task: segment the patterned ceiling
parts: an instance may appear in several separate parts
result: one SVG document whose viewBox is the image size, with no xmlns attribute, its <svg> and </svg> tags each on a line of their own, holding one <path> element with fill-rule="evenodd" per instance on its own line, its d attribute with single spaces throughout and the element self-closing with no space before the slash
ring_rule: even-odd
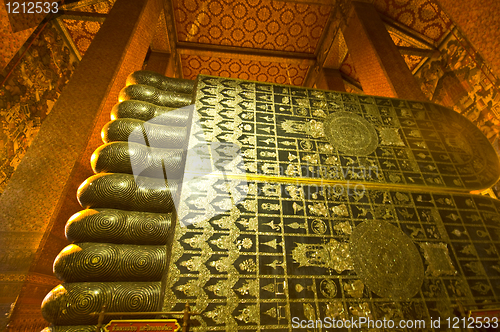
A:
<svg viewBox="0 0 500 332">
<path fill-rule="evenodd" d="M 186 78 L 193 78 L 200 72 L 214 75 L 261 80 L 270 82 L 302 85 L 312 64 L 296 63 L 280 59 L 280 55 L 287 56 L 317 55 L 320 43 L 325 34 L 329 19 L 333 16 L 335 0 L 318 0 L 313 3 L 305 0 L 171 0 L 173 9 L 173 18 L 177 35 L 178 48 L 195 48 L 204 50 L 203 54 L 181 53 L 182 72 Z M 441 11 L 433 4 L 433 0 L 371 0 L 381 14 L 425 38 L 437 45 L 450 31 L 451 23 Z M 61 19 L 62 23 L 80 54 L 84 54 L 101 25 L 98 21 Z M 2 60 L 6 63 L 19 48 L 27 31 L 15 33 L 6 30 L 2 39 L 4 46 L 0 52 L 0 65 Z M 71 10 L 99 13 L 108 13 L 116 0 L 83 0 L 72 6 Z M 357 81 L 356 70 L 347 54 L 340 68 L 344 74 Z M 157 32 L 151 49 L 169 49 L 169 39 Z M 413 55 L 403 55 L 410 70 L 416 69 L 425 58 Z M 278 55 L 261 59 L 250 59 L 239 54 L 251 54 L 261 52 L 277 52 Z M 390 34 L 397 46 L 415 46 L 395 35 Z M 162 20 L 158 24 L 157 31 L 167 31 L 166 21 Z M 210 54 L 214 48 L 219 52 Z M 6 16 L 2 21 L 8 21 Z"/>
<path fill-rule="evenodd" d="M 199 44 L 282 51 L 316 54 L 319 42 L 327 26 L 328 19 L 333 9 L 333 5 L 308 4 L 286 1 L 240 0 L 235 1 L 201 0 L 173 0 L 174 14 L 178 41 L 188 45 L 192 43 Z M 372 0 L 375 6 L 381 14 L 414 31 L 417 35 L 424 36 L 428 40 L 437 44 L 450 32 L 451 23 L 430 0 Z M 249 62 L 248 65 L 240 64 L 237 71 L 232 70 L 218 57 L 205 57 L 205 62 L 199 67 L 191 66 L 192 55 L 183 55 L 181 60 L 185 77 L 190 78 L 201 72 L 213 75 L 235 77 L 250 77 L 254 79 L 281 83 L 285 80 L 287 84 L 302 85 L 309 69 L 302 67 L 293 66 L 298 75 L 292 78 L 280 72 L 280 76 L 270 75 L 265 67 L 254 73 L 248 72 L 249 68 L 257 68 L 258 62 Z M 353 80 L 358 81 L 354 66 L 348 54 L 339 69 Z M 403 57 L 410 70 L 417 68 L 424 58 L 420 56 L 404 54 Z M 418 45 L 413 45 L 395 35 L 390 34 L 396 45 L 409 47 Z M 239 63 L 239 61 L 227 59 L 228 63 Z"/>
<path fill-rule="evenodd" d="M 449 20 L 433 2 L 432 0 L 374 0 L 373 3 L 379 12 L 407 27 L 437 42 L 441 40 L 449 31 L 451 24 Z"/>
<path fill-rule="evenodd" d="M 409 69 L 412 71 L 416 68 L 417 68 L 423 59 L 423 56 L 411 55 L 404 54 L 402 55 Z M 390 33 L 389 33 L 393 41 L 396 46 L 410 47 L 413 45 L 406 41 L 405 41 L 394 34 Z"/>
<path fill-rule="evenodd" d="M 418 37 L 422 37 L 427 39 L 437 46 L 450 32 L 452 23 L 440 9 L 430 0 L 373 0 L 372 2 L 380 14 L 392 20 L 396 23 L 415 33 Z M 340 68 L 343 73 L 355 81 L 359 82 L 352 60 L 348 54 L 345 59 Z M 411 71 L 415 70 L 426 58 L 415 55 L 402 54 L 404 60 Z M 396 46 L 411 47 L 421 47 L 421 45 L 412 44 L 389 31 L 390 35 Z"/>
<path fill-rule="evenodd" d="M 186 1 L 174 0 L 173 4 L 178 41 L 188 44 L 197 44 L 225 46 L 233 47 L 314 54 L 324 30 L 333 7 L 327 5 L 309 4 L 279 1 L 243 0 L 230 1 L 208 0 L 192 0 Z M 185 55 L 181 56 L 184 78 L 195 78 L 198 73 L 208 74 L 226 77 L 239 78 L 295 85 L 303 85 L 309 66 L 304 65 L 266 61 L 233 59 L 229 57 Z"/>
<path fill-rule="evenodd" d="M 101 27 L 102 23 L 93 21 L 85 21 L 64 19 L 63 22 L 65 26 L 72 38 L 81 56 L 83 56 L 90 45 L 94 36 Z"/>
<path fill-rule="evenodd" d="M 174 10 L 178 39 L 182 42 L 190 42 L 241 47 L 309 53 L 314 53 L 330 13 L 332 6 L 285 2 L 280 1 L 242 0 L 231 1 L 209 0 L 192 0 L 186 1 L 174 0 Z"/>
<path fill-rule="evenodd" d="M 63 23 L 70 35 L 81 56 L 83 56 L 90 45 L 93 38 L 100 28 L 102 23 L 94 21 L 73 20 L 63 19 Z M 75 10 L 85 12 L 105 14 L 109 13 L 115 1 L 116 0 L 108 0 L 100 2 L 81 7 L 75 8 Z"/>
</svg>

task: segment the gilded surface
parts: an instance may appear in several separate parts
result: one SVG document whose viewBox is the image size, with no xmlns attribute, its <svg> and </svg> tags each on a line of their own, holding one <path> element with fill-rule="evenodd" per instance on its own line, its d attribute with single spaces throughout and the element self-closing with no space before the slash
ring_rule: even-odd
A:
<svg viewBox="0 0 500 332">
<path fill-rule="evenodd" d="M 359 224 L 354 230 L 350 238 L 350 252 L 354 262 L 355 272 L 372 291 L 380 297 L 400 300 L 409 299 L 415 296 L 421 288 L 424 276 L 423 264 L 417 248 L 409 236 L 405 235 L 400 229 L 385 221 L 370 220 Z M 438 267 L 426 256 L 430 270 Z"/>
<path fill-rule="evenodd" d="M 72 325 L 97 324 L 99 318 L 88 314 L 100 311 L 105 304 L 108 311 L 117 312 L 141 312 L 154 311 L 158 305 L 160 298 L 160 293 L 161 285 L 157 280 L 156 282 L 81 282 L 65 283 L 57 286 L 46 296 L 42 304 L 42 313 L 45 319 L 56 325 Z M 106 322 L 112 319 L 106 318 Z"/>
<path fill-rule="evenodd" d="M 325 119 L 324 126 L 325 135 L 330 143 L 340 151 L 348 155 L 364 156 L 372 154 L 376 149 L 378 145 L 378 141 L 377 132 L 374 125 L 359 115 L 347 112 L 336 112 L 331 114 Z M 382 144 L 387 144 L 386 140 L 382 139 Z M 387 134 L 382 136 L 386 138 Z"/>
<path fill-rule="evenodd" d="M 412 320 L 451 317 L 460 306 L 500 301 L 500 202 L 485 197 L 445 193 L 446 188 L 457 189 L 486 186 L 495 181 L 498 174 L 498 160 L 480 134 L 460 118 L 435 105 L 201 76 L 198 82 L 196 109 L 200 120 L 191 130 L 190 148 L 213 175 L 187 184 L 182 188 L 164 301 L 163 310 L 182 310 L 186 300 L 201 314 L 191 328 L 195 331 L 293 331 L 292 318 L 307 320 L 330 318 L 341 319 L 368 317 L 373 319 Z M 228 172 L 220 171 L 214 151 L 208 152 L 199 145 L 204 141 L 221 144 L 221 149 L 239 148 L 243 162 L 236 162 Z M 340 126 L 353 128 L 353 140 L 345 139 Z M 393 184 L 392 189 L 378 189 L 370 184 Z M 416 189 L 431 188 L 433 193 L 410 191 L 410 185 Z M 337 180 L 335 185 L 325 185 L 330 180 Z M 347 179 L 360 187 L 349 186 Z M 187 172 L 196 172 L 188 164 Z"/>
<path fill-rule="evenodd" d="M 204 76 L 200 76 L 197 88 L 196 107 L 205 139 L 209 142 L 234 143 L 242 150 L 246 174 L 256 174 L 342 181 L 355 181 L 359 183 L 383 183 L 400 186 L 464 189 L 470 190 L 487 188 L 495 183 L 500 172 L 498 157 L 488 141 L 477 128 L 466 119 L 455 112 L 434 104 L 310 89 Z"/>
<path fill-rule="evenodd" d="M 54 265 L 56 273 L 68 282 L 55 288 L 45 299 L 42 311 L 48 320 L 57 325 L 97 323 L 89 314 L 107 304 L 110 311 L 153 311 L 163 302 L 163 309 L 181 311 L 188 300 L 194 310 L 201 312 L 192 328 L 196 331 L 223 330 L 292 331 L 294 317 L 312 321 L 325 318 L 422 319 L 428 323 L 431 317 L 451 317 L 462 307 L 474 304 L 500 302 L 500 202 L 485 197 L 446 193 L 444 189 L 460 189 L 484 186 L 498 175 L 498 161 L 493 162 L 481 135 L 459 117 L 433 105 L 207 77 L 202 77 L 199 82 L 179 201 L 176 207 L 177 221 L 172 248 L 167 249 L 147 231 L 151 227 L 161 227 L 168 233 L 177 185 L 175 181 L 129 174 L 103 173 L 89 178 L 79 189 L 78 198 L 86 210 L 72 217 L 68 223 L 68 234 L 91 243 L 76 243 L 62 250 Z M 134 149 L 112 149 L 109 157 L 100 149 L 96 157 L 128 163 Z M 172 158 L 161 166 L 167 170 L 181 162 Z M 426 188 L 433 193 L 410 191 L 409 184 L 418 189 Z M 162 278 L 169 253 L 168 275 Z M 160 165 L 153 157 L 146 166 Z M 379 189 L 381 183 L 395 186 Z M 97 243 L 108 238 L 114 243 Z M 140 88 L 143 94 L 154 90 Z"/>
<path fill-rule="evenodd" d="M 178 226 L 173 244 L 164 310 L 181 310 L 187 300 L 198 311 L 203 311 L 193 326 L 194 331 L 222 330 L 231 331 L 250 329 L 264 331 L 274 330 L 292 331 L 292 316 L 301 319 L 332 317 L 337 319 L 364 316 L 374 319 L 428 319 L 452 315 L 457 306 L 485 302 L 497 302 L 500 298 L 500 202 L 488 198 L 464 194 L 431 194 L 411 191 L 367 190 L 357 196 L 326 186 L 320 187 L 288 183 L 247 182 L 248 194 L 244 201 L 217 215 L 207 217 L 204 210 L 190 203 L 181 204 L 179 220 L 190 220 L 192 224 Z M 183 193 L 183 201 L 190 202 L 189 198 L 202 197 L 206 206 L 213 206 L 222 199 L 230 199 L 230 193 L 208 190 L 192 189 Z M 212 188 L 217 188 L 224 180 L 214 178 Z M 275 204 L 277 209 L 266 209 Z"/>
</svg>

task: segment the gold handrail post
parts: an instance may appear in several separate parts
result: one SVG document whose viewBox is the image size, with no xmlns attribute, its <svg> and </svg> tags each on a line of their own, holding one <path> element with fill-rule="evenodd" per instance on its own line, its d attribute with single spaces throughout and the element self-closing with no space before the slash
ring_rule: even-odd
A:
<svg viewBox="0 0 500 332">
<path fill-rule="evenodd" d="M 185 309 L 184 308 L 183 323 L 183 332 L 188 332 L 189 328 L 188 323 L 189 323 L 190 313 L 190 307 L 188 302 L 186 302 Z"/>
<path fill-rule="evenodd" d="M 106 306 L 105 303 L 102 307 L 101 312 L 100 310 L 98 321 L 98 325 L 96 327 L 96 332 L 101 332 L 101 328 L 104 320 L 105 314 Z"/>
</svg>

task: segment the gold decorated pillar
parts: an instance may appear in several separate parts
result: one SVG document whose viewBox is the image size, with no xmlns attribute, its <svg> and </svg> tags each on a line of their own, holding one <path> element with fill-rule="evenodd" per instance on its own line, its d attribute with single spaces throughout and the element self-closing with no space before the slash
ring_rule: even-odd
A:
<svg viewBox="0 0 500 332">
<path fill-rule="evenodd" d="M 171 59 L 171 54 L 163 51 L 152 51 L 149 56 L 146 67 L 146 70 L 155 72 L 163 75 L 172 77 L 174 76 L 173 63 Z"/>
<path fill-rule="evenodd" d="M 316 82 L 317 89 L 322 89 L 340 91 L 344 92 L 346 91 L 342 76 L 341 75 L 340 70 L 336 69 L 325 68 L 321 69 Z"/>
<path fill-rule="evenodd" d="M 343 35 L 358 74 L 363 90 L 366 94 L 414 100 L 427 101 L 425 97 L 390 36 L 375 7 L 371 4 L 352 1 L 346 25 L 343 30 Z"/>
</svg>

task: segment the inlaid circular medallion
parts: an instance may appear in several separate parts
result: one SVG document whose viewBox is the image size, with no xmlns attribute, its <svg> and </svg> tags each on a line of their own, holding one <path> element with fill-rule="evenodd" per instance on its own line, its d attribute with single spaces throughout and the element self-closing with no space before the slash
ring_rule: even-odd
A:
<svg viewBox="0 0 500 332">
<path fill-rule="evenodd" d="M 353 259 L 354 270 L 366 286 L 377 295 L 381 297 L 401 300 L 410 298 L 416 295 L 421 288 L 424 276 L 424 267 L 418 250 L 410 238 L 398 228 L 384 221 L 366 221 L 356 226 L 350 238 L 350 254 Z"/>
<path fill-rule="evenodd" d="M 334 147 L 344 153 L 352 155 L 368 155 L 375 151 L 378 145 L 378 139 L 377 132 L 373 124 L 357 114 L 346 112 L 336 112 L 327 116 L 324 123 L 324 131 L 327 138 Z"/>
<path fill-rule="evenodd" d="M 335 282 L 333 280 L 329 279 L 323 279 L 320 283 L 319 289 L 322 295 L 327 298 L 334 298 L 337 294 L 337 286 Z"/>
</svg>

